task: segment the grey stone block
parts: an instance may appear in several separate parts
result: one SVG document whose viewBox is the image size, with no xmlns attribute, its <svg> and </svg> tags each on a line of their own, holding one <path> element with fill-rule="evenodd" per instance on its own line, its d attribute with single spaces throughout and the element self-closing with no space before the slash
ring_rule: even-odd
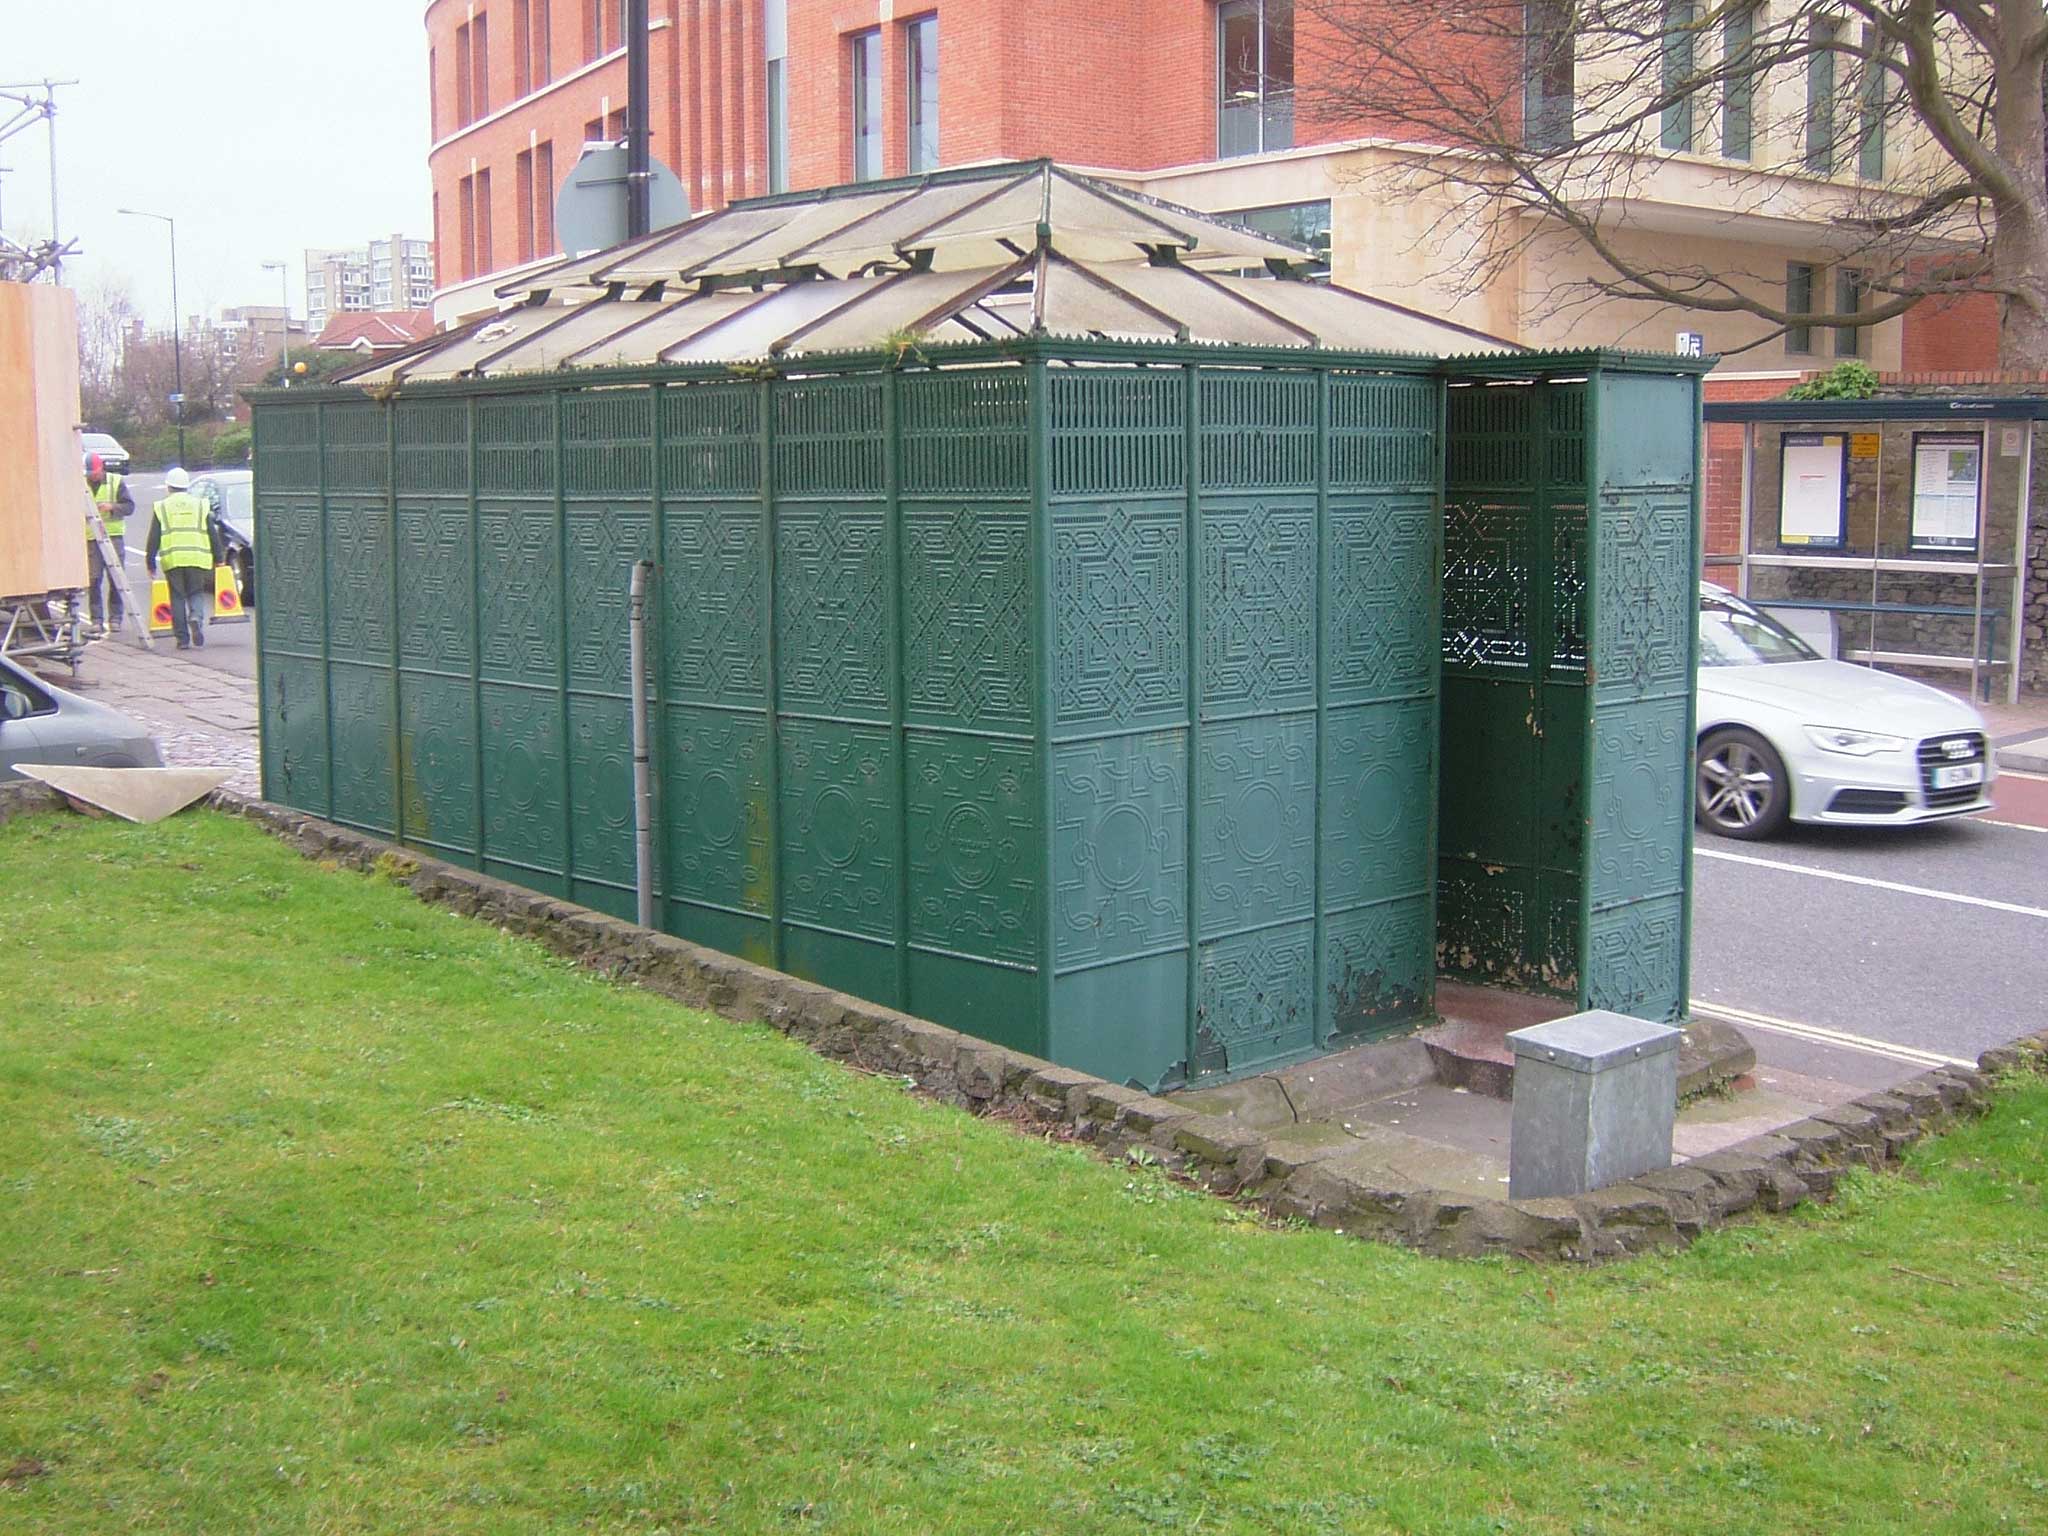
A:
<svg viewBox="0 0 2048 1536">
<path fill-rule="evenodd" d="M 1680 1030 L 1599 1009 L 1510 1033 L 1506 1039 L 1516 1058 L 1510 1150 L 1510 1197 L 1515 1199 L 1575 1195 L 1670 1165 L 1676 1109 Z"/>
</svg>

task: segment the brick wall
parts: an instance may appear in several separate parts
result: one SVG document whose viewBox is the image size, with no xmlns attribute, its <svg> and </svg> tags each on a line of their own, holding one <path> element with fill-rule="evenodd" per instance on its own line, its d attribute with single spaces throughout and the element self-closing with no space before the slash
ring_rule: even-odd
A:
<svg viewBox="0 0 2048 1536">
<path fill-rule="evenodd" d="M 1904 317 L 1901 348 L 1901 373 L 1909 376 L 1934 372 L 1996 369 L 1998 359 L 1999 315 L 1997 298 L 1986 293 L 1947 299 L 1929 299 L 1919 304 Z"/>
<path fill-rule="evenodd" d="M 1711 564 L 1715 556 L 1739 556 L 1741 552 L 1741 515 L 1744 427 L 1733 423 L 1707 423 L 1704 432 L 1703 486 L 1704 551 Z M 1708 376 L 1704 382 L 1704 398 L 1711 403 L 1757 401 L 1775 398 L 1797 383 L 1803 375 L 1782 374 L 1749 378 Z"/>
</svg>

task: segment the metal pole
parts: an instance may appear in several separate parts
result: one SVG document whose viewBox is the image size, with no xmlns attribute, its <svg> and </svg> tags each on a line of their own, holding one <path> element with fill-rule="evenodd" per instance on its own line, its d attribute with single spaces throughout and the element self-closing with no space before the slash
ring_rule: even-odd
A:
<svg viewBox="0 0 2048 1536">
<path fill-rule="evenodd" d="M 653 858 L 645 627 L 646 598 L 652 562 L 639 561 L 632 566 L 629 588 L 629 674 L 635 842 L 636 910 L 638 924 L 654 928 Z"/>
<path fill-rule="evenodd" d="M 62 286 L 62 242 L 59 231 L 58 164 L 55 131 L 54 89 L 46 82 L 45 89 L 46 100 L 44 108 L 49 143 L 52 258 L 51 267 L 53 283 Z"/>
<path fill-rule="evenodd" d="M 178 397 L 175 403 L 178 434 L 178 455 L 180 467 L 185 467 L 186 453 L 185 422 L 185 403 L 182 385 L 182 350 L 181 345 L 182 319 L 179 304 L 177 277 L 177 256 L 174 219 L 167 216 L 165 220 L 170 228 L 171 262 L 171 292 L 173 311 L 174 390 Z"/>
<path fill-rule="evenodd" d="M 649 0 L 627 0 L 628 96 L 627 110 L 628 164 L 628 239 L 637 239 L 650 233 L 651 215 L 650 181 L 651 171 L 649 80 Z"/>
</svg>

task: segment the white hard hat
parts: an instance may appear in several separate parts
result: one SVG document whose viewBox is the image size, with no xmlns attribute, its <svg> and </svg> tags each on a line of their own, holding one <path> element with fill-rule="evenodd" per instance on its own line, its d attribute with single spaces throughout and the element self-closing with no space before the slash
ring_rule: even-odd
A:
<svg viewBox="0 0 2048 1536">
<path fill-rule="evenodd" d="M 190 489 L 191 477 L 182 467 L 173 467 L 167 473 L 165 479 L 166 488 L 172 491 L 184 491 Z"/>
</svg>

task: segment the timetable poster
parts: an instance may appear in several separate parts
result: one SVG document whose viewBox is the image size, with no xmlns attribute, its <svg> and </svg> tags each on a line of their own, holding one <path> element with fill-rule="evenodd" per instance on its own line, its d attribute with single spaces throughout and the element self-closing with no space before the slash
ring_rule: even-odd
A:
<svg viewBox="0 0 2048 1536">
<path fill-rule="evenodd" d="M 1915 437 L 1911 545 L 1915 549 L 1971 551 L 1977 545 L 1983 440 L 1976 434 L 1927 434 Z"/>
<path fill-rule="evenodd" d="M 1786 433 L 1782 439 L 1780 546 L 1807 548 L 1838 548 L 1843 544 L 1844 528 L 1846 435 L 1836 433 Z"/>
</svg>

